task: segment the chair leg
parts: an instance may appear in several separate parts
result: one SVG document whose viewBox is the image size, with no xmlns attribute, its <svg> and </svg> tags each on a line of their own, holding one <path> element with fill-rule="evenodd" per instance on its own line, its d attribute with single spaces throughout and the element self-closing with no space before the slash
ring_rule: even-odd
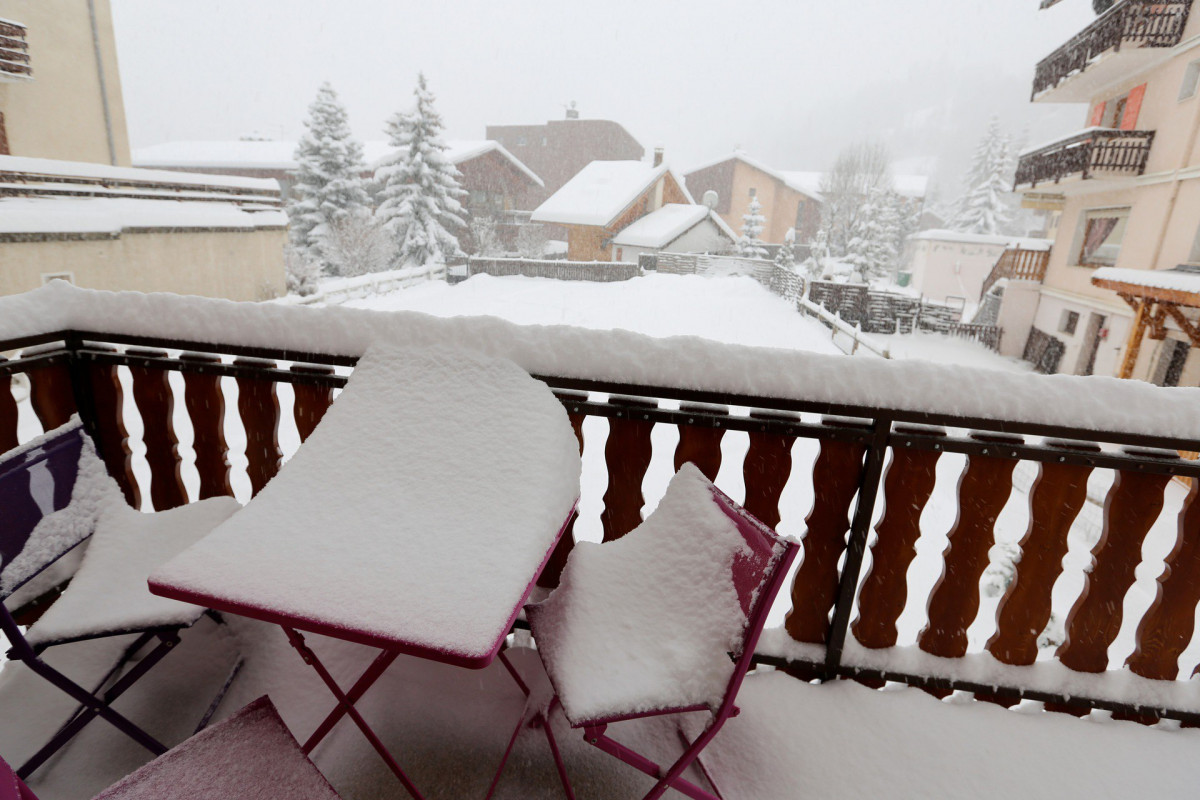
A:
<svg viewBox="0 0 1200 800">
<path fill-rule="evenodd" d="M 540 724 L 544 731 L 567 800 L 575 800 L 575 796 L 551 726 L 550 717 L 555 706 L 559 704 L 559 699 L 555 695 L 545 712 L 538 710 L 531 718 L 528 714 L 528 704 L 523 711 L 509 742 L 485 799 L 490 799 L 498 783 L 519 734 L 527 725 L 534 726 Z M 502 649 L 497 656 L 526 698 L 530 697 L 531 691 Z"/>
<path fill-rule="evenodd" d="M 541 718 L 545 734 L 566 796 L 568 800 L 575 800 L 573 789 L 566 771 L 565 764 L 561 756 L 551 725 L 551 718 L 555 705 L 559 705 L 559 699 L 556 695 L 547 710 L 546 714 Z"/>
<path fill-rule="evenodd" d="M 157 634 L 161 643 L 101 696 L 90 693 L 38 658 L 23 661 L 30 669 L 79 702 L 84 707 L 55 736 L 17 770 L 17 775 L 23 779 L 28 777 L 98 715 L 156 756 L 166 753 L 167 747 L 111 707 L 113 702 L 174 648 L 179 640 L 177 632 Z"/>
<path fill-rule="evenodd" d="M 662 796 L 668 787 L 672 788 L 694 800 L 720 800 L 717 796 L 681 777 L 682 773 L 708 741 L 703 737 L 697 740 L 698 747 L 694 743 L 666 772 L 656 763 L 605 735 L 604 731 L 606 726 L 585 727 L 585 740 L 605 752 L 617 758 L 651 777 L 658 777 L 659 781 L 642 800 L 653 800 Z"/>
</svg>

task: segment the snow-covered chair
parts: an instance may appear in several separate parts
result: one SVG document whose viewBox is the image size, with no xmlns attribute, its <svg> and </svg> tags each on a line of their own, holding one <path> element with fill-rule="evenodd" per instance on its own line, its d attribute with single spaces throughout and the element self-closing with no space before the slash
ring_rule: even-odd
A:
<svg viewBox="0 0 1200 800">
<path fill-rule="evenodd" d="M 77 418 L 0 457 L 0 629 L 12 646 L 7 657 L 24 665 L 81 704 L 74 715 L 16 771 L 26 778 L 98 715 L 158 756 L 167 747 L 111 707 L 113 702 L 177 645 L 180 630 L 196 623 L 207 609 L 150 595 L 147 586 L 148 573 L 216 527 L 241 506 L 231 498 L 213 498 L 168 511 L 144 515 L 129 507 L 96 453 L 92 442 Z M 48 664 L 41 656 L 47 647 L 125 634 L 139 634 L 91 692 Z M 25 631 L 11 613 L 67 578 L 71 584 L 51 607 Z M 156 644 L 126 671 L 125 667 L 152 643 Z M 81 561 L 77 557 L 84 542 L 89 543 Z"/>
<path fill-rule="evenodd" d="M 659 780 L 645 798 L 658 798 L 670 787 L 690 797 L 711 800 L 718 796 L 681 777 L 727 720 L 739 712 L 734 703 L 772 604 L 799 546 L 778 536 L 712 485 L 694 465 L 687 464 L 676 474 L 656 510 L 633 532 L 606 544 L 580 543 L 569 558 L 559 586 L 544 602 L 526 608 L 539 655 L 556 694 L 547 709 L 560 705 L 572 727 L 583 728 L 585 741 Z M 606 735 L 607 724 L 634 718 L 710 711 L 708 722 L 689 743 L 681 721 L 680 733 L 687 745 L 682 755 L 667 769 Z M 561 775 L 566 776 L 556 748 L 552 747 Z"/>
<path fill-rule="evenodd" d="M 93 800 L 229 800 L 233 798 L 254 798 L 258 800 L 338 800 L 339 796 L 303 752 L 267 696 L 263 696 L 227 719 L 200 732 L 103 791 Z M 38 800 L 5 763 L 0 758 L 0 800 Z"/>
</svg>

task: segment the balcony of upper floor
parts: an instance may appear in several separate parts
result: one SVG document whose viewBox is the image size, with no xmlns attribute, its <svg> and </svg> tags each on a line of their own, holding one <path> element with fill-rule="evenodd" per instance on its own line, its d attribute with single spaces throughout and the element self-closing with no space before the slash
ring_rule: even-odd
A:
<svg viewBox="0 0 1200 800">
<path fill-rule="evenodd" d="M 488 318 L 232 302 L 171 295 L 85 291 L 60 284 L 0 301 L 0 446 L 3 452 L 79 413 L 106 466 L 137 508 L 161 511 L 225 493 L 249 502 L 317 426 L 370 341 L 397 337 L 414 346 L 474 348 L 509 358 L 550 385 L 572 419 L 585 464 L 578 518 L 542 577 L 552 587 L 576 540 L 618 540 L 640 523 L 678 464 L 691 461 L 768 525 L 803 537 L 803 557 L 756 652 L 758 665 L 738 699 L 742 714 L 715 739 L 707 769 L 732 797 L 954 796 L 965 776 L 989 788 L 986 797 L 1039 794 L 1048 775 L 1065 775 L 1061 797 L 1188 796 L 1195 782 L 1194 754 L 1200 710 L 1192 669 L 1200 662 L 1200 639 L 1190 648 L 1200 583 L 1195 537 L 1200 500 L 1170 477 L 1200 478 L 1200 465 L 1170 451 L 1200 451 L 1194 391 L 1070 376 L 1047 377 L 933 363 L 801 353 L 561 326 L 523 326 Z M 481 796 L 524 700 L 498 667 L 474 673 L 405 657 L 394 679 L 382 681 L 364 698 L 389 750 L 406 753 L 417 782 L 439 797 Z M 228 614 L 232 638 L 213 627 L 186 631 L 179 648 L 195 658 L 167 657 L 162 683 L 138 682 L 122 699 L 123 709 L 178 742 L 204 707 L 227 674 L 208 646 L 236 647 L 246 661 L 217 716 L 268 692 L 296 732 L 307 735 L 328 710 L 313 676 L 269 626 Z M 42 797 L 87 797 L 150 757 L 115 729 L 93 724 L 33 778 Z M 19 761 L 72 713 L 16 662 L 0 663 L 0 756 Z M 347 797 L 404 797 L 361 736 L 334 736 L 313 753 L 318 766 Z M 556 716 L 568 771 L 588 776 L 591 798 L 634 798 L 649 788 L 607 764 Z M 499 797 L 554 797 L 558 779 L 547 753 L 529 747 L 501 783 Z M 375 652 L 324 638 L 316 646 L 347 676 L 367 667 Z M 618 729 L 670 749 L 677 733 L 628 720 Z M 536 676 L 537 657 L 514 632 L 513 660 Z M 1078 723 L 1094 710 L 1094 714 L 1174 727 Z M 1063 749 L 1104 755 L 1082 764 L 1063 759 Z M 866 769 L 858 754 L 906 769 Z M 460 406 L 458 413 L 488 415 L 493 409 Z M 1039 269 L 1016 259 L 1014 276 Z"/>
<path fill-rule="evenodd" d="M 0 83 L 21 80 L 32 79 L 32 71 L 26 38 L 26 28 L 19 23 L 0 18 Z"/>
<path fill-rule="evenodd" d="M 1108 180 L 1135 177 L 1144 174 L 1155 136 L 1155 131 L 1114 129 L 1093 127 L 1054 142 L 1022 153 L 1019 158 L 1013 189 L 1025 187 L 1032 189 L 1044 184 L 1060 184 L 1065 181 Z"/>
<path fill-rule="evenodd" d="M 1180 42 L 1188 20 L 1192 0 L 1120 0 L 1082 31 L 1037 64 L 1032 87 L 1032 100 L 1043 102 L 1086 102 L 1107 87 L 1167 57 L 1170 49 Z"/>
</svg>

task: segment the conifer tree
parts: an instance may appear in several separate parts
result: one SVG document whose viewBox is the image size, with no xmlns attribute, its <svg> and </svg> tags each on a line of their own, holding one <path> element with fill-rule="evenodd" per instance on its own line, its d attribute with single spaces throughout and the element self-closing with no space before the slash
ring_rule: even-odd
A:
<svg viewBox="0 0 1200 800">
<path fill-rule="evenodd" d="M 785 237 L 784 242 L 779 249 L 775 258 L 775 264 L 780 267 L 789 271 L 794 270 L 795 262 L 794 244 L 795 234 L 795 229 L 790 229 Z"/>
<path fill-rule="evenodd" d="M 326 272 L 337 274 L 337 269 L 325 249 L 332 226 L 367 212 L 368 199 L 361 173 L 363 169 L 362 145 L 352 138 L 346 112 L 331 86 L 325 82 L 319 89 L 304 123 L 306 130 L 300 139 L 295 155 L 298 165 L 295 182 L 287 207 L 290 243 L 303 258 L 321 265 Z"/>
<path fill-rule="evenodd" d="M 859 280 L 865 281 L 885 277 L 895 259 L 894 243 L 895 239 L 894 215 L 888 209 L 894 205 L 888 201 L 888 193 L 875 189 L 867 197 L 850 232 L 846 253 L 842 260 L 854 269 Z"/>
<path fill-rule="evenodd" d="M 739 255 L 751 258 L 765 258 L 768 253 L 760 237 L 765 226 L 766 219 L 761 212 L 761 206 L 756 196 L 752 196 L 747 212 L 743 217 L 742 235 L 738 243 Z"/>
<path fill-rule="evenodd" d="M 396 246 L 393 262 L 395 266 L 434 264 L 463 254 L 456 235 L 466 227 L 462 200 L 467 194 L 459 184 L 460 174 L 445 154 L 447 147 L 441 136 L 444 126 L 434 106 L 434 95 L 428 90 L 423 72 L 418 78 L 416 107 L 410 112 L 399 112 L 388 121 L 385 129 L 391 145 L 399 149 L 396 156 L 379 167 L 374 174 L 380 204 L 375 214 L 393 235 Z"/>
<path fill-rule="evenodd" d="M 1012 184 L 1010 151 L 1008 139 L 1001 131 L 998 118 L 993 117 L 983 138 L 977 148 L 970 168 L 965 179 L 967 189 L 960 202 L 951 224 L 954 229 L 964 232 L 992 235 L 1005 233 L 1010 220 L 1009 202 Z"/>
</svg>

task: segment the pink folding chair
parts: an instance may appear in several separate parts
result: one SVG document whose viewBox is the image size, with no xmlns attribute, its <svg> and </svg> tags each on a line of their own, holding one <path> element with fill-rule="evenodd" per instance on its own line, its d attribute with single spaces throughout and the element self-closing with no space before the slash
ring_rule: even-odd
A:
<svg viewBox="0 0 1200 800">
<path fill-rule="evenodd" d="M 660 798 L 669 787 L 697 800 L 716 800 L 721 795 L 698 758 L 729 718 L 739 713 L 735 702 L 772 604 L 795 557 L 799 544 L 779 537 L 714 486 L 690 463 L 677 473 L 655 512 L 626 537 L 600 545 L 580 543 L 571 555 L 558 588 L 546 601 L 526 608 L 536 646 L 556 695 L 543 714 L 559 705 L 573 728 L 583 728 L 585 741 L 658 780 L 645 799 Z M 679 720 L 685 751 L 667 768 L 605 734 L 608 725 L 623 720 L 698 711 L 711 712 L 705 728 L 690 742 Z M 694 762 L 704 771 L 711 792 L 682 777 Z M 568 797 L 574 797 L 557 747 L 549 733 L 552 751 Z"/>
<path fill-rule="evenodd" d="M 303 752 L 267 696 L 263 696 L 224 721 L 195 735 L 97 795 L 93 800 L 228 800 L 232 798 L 254 798 L 258 800 L 338 800 L 339 796 Z M 0 759 L 0 800 L 38 800 L 4 761 Z"/>
</svg>

